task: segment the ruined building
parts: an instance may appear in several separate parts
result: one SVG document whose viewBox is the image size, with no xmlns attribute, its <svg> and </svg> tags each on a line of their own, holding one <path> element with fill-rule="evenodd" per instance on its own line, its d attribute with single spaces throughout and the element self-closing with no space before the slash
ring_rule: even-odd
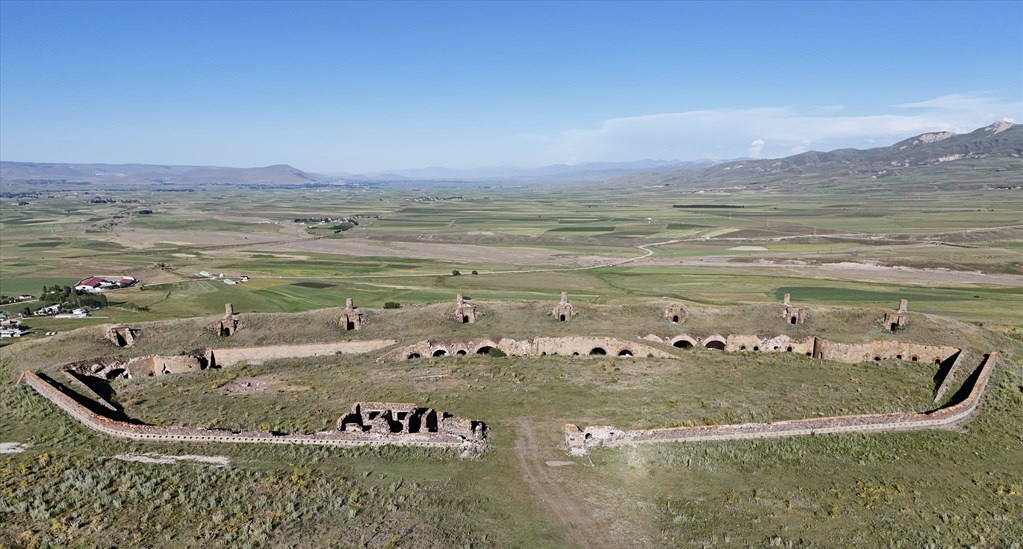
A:
<svg viewBox="0 0 1023 549">
<path fill-rule="evenodd" d="M 674 304 L 667 307 L 664 312 L 665 318 L 674 323 L 680 324 L 684 322 L 686 317 L 687 312 L 684 306 L 680 304 Z"/>
<path fill-rule="evenodd" d="M 474 323 L 480 316 L 474 305 L 465 302 L 461 293 L 458 293 L 456 299 L 456 308 L 452 316 L 461 323 Z"/>
<path fill-rule="evenodd" d="M 783 301 L 783 316 L 789 324 L 795 325 L 798 324 L 803 324 L 805 319 L 805 309 L 791 305 L 790 300 L 790 293 L 785 293 Z"/>
<path fill-rule="evenodd" d="M 888 330 L 893 331 L 905 326 L 908 322 L 908 299 L 901 299 L 898 310 L 894 312 L 885 312 L 879 322 Z"/>
<path fill-rule="evenodd" d="M 110 327 L 105 333 L 104 338 L 119 347 L 129 347 L 133 345 L 139 333 L 136 329 L 127 326 L 119 325 Z"/>
<path fill-rule="evenodd" d="M 345 331 L 354 330 L 360 330 L 363 326 L 363 315 L 353 305 L 353 300 L 350 298 L 346 298 L 346 308 L 341 312 L 338 323 L 341 329 Z"/>
<path fill-rule="evenodd" d="M 568 300 L 567 292 L 561 292 L 561 300 L 558 306 L 552 310 L 552 314 L 558 321 L 569 321 L 575 313 L 574 307 L 572 305 Z"/>
<path fill-rule="evenodd" d="M 212 324 L 210 328 L 217 336 L 225 337 L 233 335 L 237 330 L 241 328 L 240 315 L 235 313 L 231 303 L 225 303 L 225 313 L 222 319 Z"/>
<path fill-rule="evenodd" d="M 337 431 L 348 433 L 400 434 L 433 433 L 455 435 L 467 440 L 481 441 L 485 439 L 486 427 L 483 422 L 450 416 L 430 408 L 421 408 L 413 403 L 358 402 L 353 405 L 351 412 L 339 418 L 337 424 Z"/>
</svg>

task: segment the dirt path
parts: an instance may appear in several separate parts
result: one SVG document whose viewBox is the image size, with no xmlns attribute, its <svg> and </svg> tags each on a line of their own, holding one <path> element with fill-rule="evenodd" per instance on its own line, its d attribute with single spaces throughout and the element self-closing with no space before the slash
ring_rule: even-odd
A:
<svg viewBox="0 0 1023 549">
<path fill-rule="evenodd" d="M 545 505 L 570 541 L 578 547 L 587 548 L 613 547 L 607 527 L 594 517 L 592 510 L 585 502 L 571 493 L 552 473 L 536 444 L 532 428 L 525 418 L 519 418 L 515 423 L 517 438 L 514 446 L 523 474 L 523 478 L 536 497 Z"/>
</svg>

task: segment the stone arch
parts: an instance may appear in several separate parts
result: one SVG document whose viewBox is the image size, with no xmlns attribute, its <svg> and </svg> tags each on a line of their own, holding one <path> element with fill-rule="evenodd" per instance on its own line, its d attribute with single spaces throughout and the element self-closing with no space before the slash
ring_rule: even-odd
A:
<svg viewBox="0 0 1023 549">
<path fill-rule="evenodd" d="M 632 357 L 633 355 L 632 351 L 628 349 L 622 349 L 616 354 L 619 356 L 623 356 Z"/>
<path fill-rule="evenodd" d="M 589 352 L 590 355 L 607 355 L 607 352 L 604 348 L 600 347 L 593 347 Z"/>
<path fill-rule="evenodd" d="M 458 349 L 455 354 L 459 356 L 463 356 L 467 354 L 466 350 L 464 349 Z"/>
<path fill-rule="evenodd" d="M 725 350 L 726 346 L 726 340 L 721 336 L 717 335 L 709 336 L 703 340 L 703 346 L 708 349 L 719 350 Z"/>
<path fill-rule="evenodd" d="M 421 358 L 421 357 L 420 353 L 416 352 L 412 352 L 407 356 L 407 360 L 411 360 Z"/>
<path fill-rule="evenodd" d="M 697 341 L 685 334 L 682 334 L 677 336 L 671 340 L 671 345 L 677 348 L 685 349 L 689 349 L 693 348 L 697 346 Z"/>
<path fill-rule="evenodd" d="M 481 345 L 476 349 L 475 353 L 481 355 L 485 355 L 489 353 L 494 347 L 487 345 Z"/>
<path fill-rule="evenodd" d="M 432 352 L 431 356 L 434 357 L 440 357 L 444 356 L 448 353 L 445 349 L 441 348 L 437 348 Z"/>
</svg>

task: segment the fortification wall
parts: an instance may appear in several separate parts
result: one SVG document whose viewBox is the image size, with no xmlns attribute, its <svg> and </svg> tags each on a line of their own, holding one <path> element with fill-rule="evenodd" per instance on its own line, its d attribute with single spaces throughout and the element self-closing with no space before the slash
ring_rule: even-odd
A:
<svg viewBox="0 0 1023 549">
<path fill-rule="evenodd" d="M 714 426 L 704 426 L 624 431 L 608 426 L 590 427 L 581 432 L 573 425 L 566 425 L 566 441 L 573 453 L 585 453 L 586 448 L 601 445 L 616 446 L 675 441 L 693 441 L 728 440 L 785 437 L 848 432 L 860 433 L 906 431 L 952 427 L 968 419 L 978 406 L 994 368 L 1002 360 L 999 353 L 993 352 L 984 358 L 976 373 L 977 377 L 968 395 L 960 402 L 930 413 L 897 413 L 826 417 L 764 423 L 749 423 Z"/>
<path fill-rule="evenodd" d="M 257 364 L 272 360 L 280 359 L 342 354 L 360 354 L 375 351 L 395 344 L 398 342 L 389 338 L 380 340 L 346 341 L 340 342 L 312 344 L 241 347 L 214 349 L 213 353 L 216 363 L 221 366 L 228 366 L 242 362 Z"/>
<path fill-rule="evenodd" d="M 509 356 L 584 355 L 635 356 L 669 358 L 673 356 L 669 353 L 639 342 L 627 341 L 610 337 L 538 337 L 531 340 L 517 340 L 505 338 L 495 341 L 491 339 L 451 340 L 430 340 L 422 341 L 393 350 L 377 358 L 378 364 L 424 357 L 482 354 L 488 349 L 497 348 Z"/>
<path fill-rule="evenodd" d="M 114 437 L 145 441 L 166 442 L 215 442 L 316 445 L 342 447 L 396 445 L 443 448 L 457 448 L 482 444 L 482 441 L 468 440 L 452 433 L 399 433 L 393 434 L 324 432 L 308 435 L 277 435 L 263 431 L 238 432 L 188 427 L 172 427 L 131 424 L 110 419 L 93 412 L 34 373 L 27 371 L 22 373 L 19 383 L 28 385 L 45 398 L 56 405 L 85 426 L 98 432 Z"/>
<path fill-rule="evenodd" d="M 746 334 L 730 334 L 726 338 L 715 334 L 701 338 L 685 334 L 680 334 L 675 336 L 662 339 L 664 343 L 680 348 L 701 348 L 713 341 L 723 341 L 725 352 L 787 352 L 800 353 L 820 359 L 846 363 L 856 363 L 885 360 L 900 360 L 933 363 L 941 363 L 960 352 L 957 347 L 926 345 L 912 342 L 877 340 L 865 343 L 842 343 L 811 336 L 802 340 L 793 339 L 786 335 L 770 337 Z"/>
</svg>

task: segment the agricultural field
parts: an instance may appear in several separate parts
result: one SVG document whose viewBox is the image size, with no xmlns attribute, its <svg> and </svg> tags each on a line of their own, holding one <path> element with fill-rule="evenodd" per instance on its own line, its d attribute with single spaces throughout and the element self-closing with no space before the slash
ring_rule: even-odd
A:
<svg viewBox="0 0 1023 549">
<path fill-rule="evenodd" d="M 83 318 L 28 317 L 33 334 L 3 340 L 0 357 L 0 443 L 21 445 L 0 456 L 0 543 L 11 546 L 310 547 L 1012 547 L 1023 539 L 1023 444 L 1018 427 L 1023 421 L 1023 235 L 1019 190 L 928 188 L 926 181 L 910 181 L 911 193 L 862 192 L 871 186 L 708 190 L 678 187 L 397 183 L 369 187 L 249 188 L 210 185 L 164 193 L 135 189 L 48 190 L 0 202 L 0 294 L 39 294 L 43 286 L 67 285 L 90 275 L 123 274 L 139 278 L 137 286 L 105 293 L 110 305 Z M 111 400 L 142 423 L 310 433 L 327 429 L 357 401 L 412 402 L 487 422 L 490 443 L 482 455 L 466 458 L 453 451 L 391 447 L 358 449 L 127 442 L 90 432 L 26 387 L 13 385 L 21 370 L 57 373 L 62 365 L 82 360 L 184 353 L 200 349 L 394 338 L 400 346 L 427 340 L 557 337 L 665 338 L 682 333 L 818 336 L 841 342 L 906 341 L 964 348 L 966 370 L 997 349 L 1003 356 L 977 414 L 959 430 L 599 448 L 584 456 L 568 456 L 562 439 L 565 423 L 638 429 L 932 409 L 939 366 L 893 360 L 850 365 L 789 354 L 686 351 L 651 342 L 671 358 L 591 356 L 443 357 L 378 364 L 376 353 L 243 363 L 191 373 L 110 381 Z M 228 339 L 207 330 L 228 302 L 240 313 L 245 327 Z M 102 339 L 105 325 L 127 323 L 142 330 L 135 346 L 119 349 Z M 348 297 L 368 316 L 365 330 L 342 333 L 335 322 Z M 875 320 L 907 298 L 912 322 L 898 333 L 886 332 Z M 478 323 L 462 325 L 448 317 L 460 292 L 483 313 Z M 779 315 L 784 293 L 809 313 L 807 323 L 790 327 Z M 580 315 L 562 324 L 548 315 L 565 290 Z M 681 326 L 663 318 L 664 306 L 683 302 L 692 312 Z M 336 221 L 301 221 L 345 218 L 359 221 L 342 231 Z M 12 317 L 34 302 L 2 306 Z M 126 460 L 145 454 L 163 464 Z"/>
</svg>

